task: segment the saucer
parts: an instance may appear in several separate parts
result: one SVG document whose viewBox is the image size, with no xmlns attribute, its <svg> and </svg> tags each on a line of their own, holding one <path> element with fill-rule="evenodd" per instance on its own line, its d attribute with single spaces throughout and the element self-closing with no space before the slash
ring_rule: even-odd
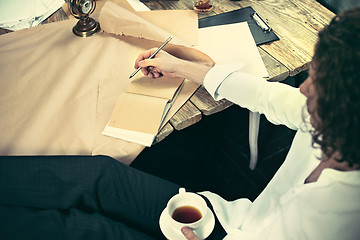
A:
<svg viewBox="0 0 360 240">
<path fill-rule="evenodd" d="M 172 240 L 187 240 L 180 230 L 178 230 L 174 228 L 169 225 L 169 215 L 165 213 L 166 207 L 162 212 L 159 219 L 160 229 L 167 239 Z M 212 232 L 215 225 L 215 218 L 211 210 L 208 207 L 208 212 L 205 217 L 205 221 L 204 226 L 198 229 L 194 230 L 194 232 L 200 239 L 204 239 L 208 237 L 211 233 Z"/>
</svg>

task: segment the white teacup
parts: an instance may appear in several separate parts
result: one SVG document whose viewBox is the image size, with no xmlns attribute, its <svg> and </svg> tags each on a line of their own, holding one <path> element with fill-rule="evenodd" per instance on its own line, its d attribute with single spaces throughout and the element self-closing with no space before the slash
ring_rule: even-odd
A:
<svg viewBox="0 0 360 240">
<path fill-rule="evenodd" d="M 174 195 L 168 202 L 167 206 L 165 210 L 166 214 L 168 215 L 168 219 L 170 219 L 170 226 L 180 231 L 182 227 L 186 226 L 194 230 L 195 230 L 203 226 L 206 215 L 208 211 L 207 205 L 204 199 L 199 195 L 195 193 L 186 192 L 184 188 L 179 188 L 179 194 Z"/>
</svg>

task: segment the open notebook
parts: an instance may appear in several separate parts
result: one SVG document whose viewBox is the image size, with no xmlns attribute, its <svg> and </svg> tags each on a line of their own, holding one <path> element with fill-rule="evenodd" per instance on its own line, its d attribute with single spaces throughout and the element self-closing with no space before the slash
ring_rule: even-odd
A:
<svg viewBox="0 0 360 240">
<path fill-rule="evenodd" d="M 110 119 L 103 132 L 103 134 L 109 136 L 141 144 L 147 146 L 151 146 L 168 112 L 183 86 L 185 81 L 183 78 L 171 78 L 163 77 L 156 79 L 151 79 L 143 76 L 137 78 L 130 83 L 126 91 L 120 95 L 115 105 Z"/>
</svg>

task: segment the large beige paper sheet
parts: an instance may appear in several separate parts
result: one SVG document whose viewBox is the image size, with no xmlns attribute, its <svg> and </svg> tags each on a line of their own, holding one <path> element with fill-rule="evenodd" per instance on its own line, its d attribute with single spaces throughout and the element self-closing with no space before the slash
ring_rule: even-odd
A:
<svg viewBox="0 0 360 240">
<path fill-rule="evenodd" d="M 45 25 L 0 36 L 0 72 L 1 76 L 0 87 L 0 155 L 53 155 L 61 154 L 92 155 L 103 154 L 108 155 L 128 164 L 143 150 L 144 146 L 101 135 L 101 132 L 109 119 L 114 105 L 120 93 L 125 91 L 129 81 L 128 77 L 133 70 L 134 60 L 141 51 L 150 47 L 158 46 L 159 42 L 150 40 L 120 36 L 116 36 L 101 32 L 89 38 L 80 38 L 74 35 L 71 30 L 76 22 L 75 18 L 70 20 Z M 192 49 L 172 45 L 167 48 L 179 56 L 186 58 L 198 57 L 198 61 L 207 61 L 207 57 Z M 182 93 L 170 111 L 168 117 L 176 112 L 198 87 L 195 83 L 184 86 Z"/>
<path fill-rule="evenodd" d="M 102 15 L 100 16 L 100 20 L 103 24 L 101 25 L 102 29 L 109 33 L 121 33 L 128 36 L 132 36 L 155 40 L 163 43 L 171 34 L 174 38 L 170 42 L 174 44 L 193 45 L 197 45 L 198 35 L 197 29 L 198 25 L 198 22 L 193 20 L 198 18 L 195 12 L 191 10 L 175 10 L 142 12 L 124 11 L 122 7 L 114 3 L 109 1 L 102 10 Z M 102 16 L 106 16 L 107 21 L 103 21 Z M 118 14 L 121 10 L 122 14 Z"/>
</svg>

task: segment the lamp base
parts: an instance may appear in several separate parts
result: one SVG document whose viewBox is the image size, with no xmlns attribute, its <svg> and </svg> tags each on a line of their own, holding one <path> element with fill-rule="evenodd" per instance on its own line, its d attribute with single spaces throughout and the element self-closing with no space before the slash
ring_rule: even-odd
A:
<svg viewBox="0 0 360 240">
<path fill-rule="evenodd" d="M 96 33 L 100 30 L 100 24 L 92 18 L 88 18 L 84 19 L 80 19 L 77 23 L 73 28 L 73 33 L 78 36 L 83 37 L 88 37 Z"/>
</svg>

